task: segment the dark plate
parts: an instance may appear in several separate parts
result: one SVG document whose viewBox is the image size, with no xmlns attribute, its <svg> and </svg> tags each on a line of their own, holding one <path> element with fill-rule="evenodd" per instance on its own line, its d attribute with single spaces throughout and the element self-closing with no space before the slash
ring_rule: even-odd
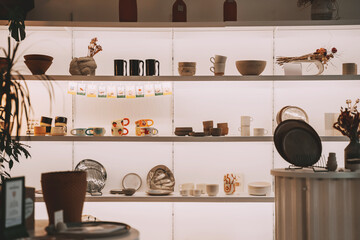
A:
<svg viewBox="0 0 360 240">
<path fill-rule="evenodd" d="M 300 164 L 296 161 L 295 161 L 297 166 L 304 166 L 305 165 L 309 166 L 311 165 L 307 165 L 311 162 L 315 162 L 312 165 L 318 161 L 321 155 L 322 147 L 320 138 L 316 132 L 310 125 L 305 122 L 301 120 L 296 120 L 290 119 L 292 120 L 286 120 L 280 123 L 275 130 L 274 135 L 274 143 L 277 150 L 283 159 L 292 164 L 296 164 L 294 162 L 290 162 L 295 159 L 289 160 L 284 150 L 284 139 L 285 137 L 288 133 L 289 132 L 294 129 L 302 129 L 308 131 L 306 132 L 312 135 L 312 140 L 316 139 L 317 145 L 316 143 L 316 148 L 318 148 L 317 153 L 320 152 L 319 158 L 316 161 L 313 159 L 310 161 L 305 161 L 302 165 L 297 165 Z M 305 152 L 303 152 L 301 158 L 305 158 L 305 156 L 309 153 Z M 316 158 L 313 151 L 309 151 L 313 157 L 310 158 L 315 158 Z M 308 136 L 308 134 L 304 133 L 303 132 L 302 136 Z M 289 136 L 288 139 L 290 140 L 292 137 Z M 286 143 L 289 144 L 291 143 Z"/>
<path fill-rule="evenodd" d="M 314 165 L 321 157 L 322 148 L 321 141 L 318 135 L 314 135 L 314 133 L 303 128 L 293 128 L 284 136 L 283 141 L 283 149 L 286 156 L 287 161 L 297 166 L 306 167 Z"/>
<path fill-rule="evenodd" d="M 99 238 L 115 236 L 123 235 L 128 234 L 131 227 L 128 225 L 123 223 L 115 222 L 81 222 L 77 223 L 66 223 L 67 227 L 67 230 L 62 232 L 57 232 L 54 225 L 49 225 L 49 226 L 45 228 L 46 232 L 50 235 L 60 236 L 68 238 L 76 239 L 79 238 L 83 239 L 84 238 Z M 106 233 L 99 232 L 95 232 L 91 233 L 87 232 L 80 232 L 81 228 L 85 228 L 86 227 L 103 227 L 107 229 L 114 227 L 118 228 L 119 229 L 109 232 L 104 232 Z"/>
</svg>

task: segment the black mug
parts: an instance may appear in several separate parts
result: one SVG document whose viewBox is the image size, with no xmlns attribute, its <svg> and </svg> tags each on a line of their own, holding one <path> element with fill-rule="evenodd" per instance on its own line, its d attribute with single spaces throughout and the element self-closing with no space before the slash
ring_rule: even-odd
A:
<svg viewBox="0 0 360 240">
<path fill-rule="evenodd" d="M 145 60 L 146 66 L 146 76 L 152 76 L 156 75 L 155 73 L 156 71 L 156 62 L 157 64 L 157 74 L 159 76 L 159 70 L 160 64 L 158 60 L 152 59 L 147 59 Z"/>
<path fill-rule="evenodd" d="M 130 69 L 129 71 L 129 75 L 132 76 L 140 76 L 140 69 L 142 69 L 142 73 L 141 76 L 145 75 L 144 74 L 144 61 L 135 59 L 130 59 L 132 60 L 129 60 Z M 140 68 L 140 63 L 142 63 L 142 68 Z"/>
<path fill-rule="evenodd" d="M 120 59 L 116 59 L 115 61 L 114 59 L 114 75 L 117 76 L 126 76 L 127 74 L 127 62 L 124 60 Z M 124 66 L 125 63 L 125 68 Z"/>
</svg>

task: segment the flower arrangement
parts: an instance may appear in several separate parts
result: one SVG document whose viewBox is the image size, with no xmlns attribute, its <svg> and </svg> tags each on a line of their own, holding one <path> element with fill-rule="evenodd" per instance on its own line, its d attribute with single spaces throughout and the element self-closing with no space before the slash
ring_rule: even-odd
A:
<svg viewBox="0 0 360 240">
<path fill-rule="evenodd" d="M 360 130 L 359 132 L 360 115 L 357 109 L 357 105 L 360 101 L 360 99 L 356 99 L 355 104 L 351 105 L 352 101 L 348 99 L 349 100 L 346 100 L 347 107 L 343 108 L 344 107 L 341 107 L 340 112 L 341 112 L 337 120 L 333 125 L 334 128 L 341 132 L 344 136 L 349 136 L 350 140 L 357 141 L 359 140 Z"/>
<path fill-rule="evenodd" d="M 92 57 L 98 53 L 99 52 L 103 50 L 101 46 L 97 44 L 98 39 L 96 37 L 92 39 L 91 40 L 91 41 L 88 47 L 88 57 Z"/>
<path fill-rule="evenodd" d="M 337 50 L 334 46 L 329 54 L 326 48 L 320 48 L 318 49 L 313 53 L 308 54 L 297 57 L 277 57 L 277 65 L 278 63 L 281 67 L 284 63 L 287 63 L 295 61 L 314 60 L 320 61 L 322 64 L 327 65 L 328 62 L 334 57 L 337 52 Z"/>
</svg>

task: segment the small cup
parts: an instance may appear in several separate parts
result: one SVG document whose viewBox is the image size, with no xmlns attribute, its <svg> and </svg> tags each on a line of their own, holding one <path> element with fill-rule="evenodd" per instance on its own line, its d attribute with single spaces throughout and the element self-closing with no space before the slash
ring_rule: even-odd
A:
<svg viewBox="0 0 360 240">
<path fill-rule="evenodd" d="M 202 190 L 200 189 L 194 189 L 193 192 L 193 196 L 196 197 L 200 197 L 202 193 Z"/>
<path fill-rule="evenodd" d="M 141 119 L 135 122 L 136 127 L 149 127 L 153 125 L 154 123 L 155 122 L 151 119 Z"/>
<path fill-rule="evenodd" d="M 54 136 L 62 136 L 66 135 L 65 128 L 66 127 L 60 126 L 55 126 L 57 127 L 52 127 L 51 130 L 51 135 Z"/>
<path fill-rule="evenodd" d="M 357 75 L 357 64 L 355 63 L 343 63 L 342 68 L 343 75 Z"/>
<path fill-rule="evenodd" d="M 128 134 L 128 129 L 123 127 L 112 127 L 111 130 L 112 135 L 115 136 L 124 136 Z"/>
<path fill-rule="evenodd" d="M 223 76 L 225 71 L 225 63 L 215 63 L 213 64 L 215 65 L 210 67 L 210 71 L 214 73 L 215 76 Z"/>
<path fill-rule="evenodd" d="M 250 122 L 253 121 L 253 118 L 249 116 L 241 116 L 241 126 L 250 126 Z"/>
<path fill-rule="evenodd" d="M 128 126 L 130 122 L 131 121 L 127 118 L 123 118 L 121 119 L 120 119 L 112 121 L 112 127 L 119 127 L 117 128 L 121 127 Z"/>
<path fill-rule="evenodd" d="M 95 127 L 93 128 L 88 128 L 85 132 L 86 135 L 95 136 L 104 136 L 106 132 L 107 131 L 103 128 Z"/>
<path fill-rule="evenodd" d="M 214 136 L 221 136 L 222 134 L 222 128 L 212 128 L 211 131 L 211 135 Z"/>
<path fill-rule="evenodd" d="M 219 55 L 215 55 L 215 57 L 211 57 L 210 60 L 210 62 L 214 63 L 212 64 L 219 63 L 225 63 L 227 59 L 227 57 L 225 56 Z"/>
<path fill-rule="evenodd" d="M 219 185 L 217 184 L 207 184 L 206 187 L 206 191 L 209 197 L 210 196 L 216 196 L 218 194 L 219 190 Z"/>
<path fill-rule="evenodd" d="M 74 128 L 76 129 L 72 129 L 70 132 L 71 135 L 80 136 L 86 136 L 86 133 L 85 135 L 86 128 Z"/>
<path fill-rule="evenodd" d="M 250 126 L 241 126 L 240 128 L 239 126 L 239 131 L 241 132 L 241 136 L 250 136 Z"/>
<path fill-rule="evenodd" d="M 201 191 L 201 193 L 204 194 L 206 193 L 206 184 L 196 184 L 196 189 L 202 190 Z"/>
<path fill-rule="evenodd" d="M 141 136 L 152 136 L 157 135 L 159 131 L 158 130 L 158 129 L 151 127 L 141 127 L 140 130 Z"/>
<path fill-rule="evenodd" d="M 40 126 L 46 126 L 44 127 L 50 126 L 51 128 L 52 122 L 52 118 L 42 116 L 40 122 Z"/>
<path fill-rule="evenodd" d="M 44 126 L 34 126 L 34 136 L 45 136 L 46 134 L 46 127 Z"/>
<path fill-rule="evenodd" d="M 194 183 L 183 183 L 185 184 L 180 184 L 180 190 L 189 190 L 194 189 Z"/>
<path fill-rule="evenodd" d="M 269 133 L 268 132 L 266 129 L 262 128 L 254 128 L 253 131 L 253 135 L 256 136 L 263 136 Z"/>
<path fill-rule="evenodd" d="M 55 119 L 55 127 L 64 127 L 65 134 L 67 131 L 67 119 L 66 117 L 56 116 Z"/>
<path fill-rule="evenodd" d="M 180 190 L 180 195 L 183 196 L 188 196 L 190 193 L 191 192 L 187 189 L 184 189 Z"/>
<path fill-rule="evenodd" d="M 221 128 L 222 129 L 222 133 L 221 133 L 223 136 L 228 134 L 229 130 L 228 125 L 228 123 L 217 123 L 217 128 Z"/>
</svg>

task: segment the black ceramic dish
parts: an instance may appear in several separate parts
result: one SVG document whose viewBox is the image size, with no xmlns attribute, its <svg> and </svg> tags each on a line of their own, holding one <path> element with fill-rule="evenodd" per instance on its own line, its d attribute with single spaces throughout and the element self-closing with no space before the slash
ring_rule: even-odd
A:
<svg viewBox="0 0 360 240">
<path fill-rule="evenodd" d="M 275 130 L 274 135 L 274 143 L 277 150 L 283 159 L 292 164 L 303 167 L 310 166 L 316 163 L 319 159 L 321 155 L 322 149 L 321 140 L 319 136 L 316 132 L 310 125 L 305 122 L 301 120 L 286 120 L 280 123 Z M 301 151 L 296 151 L 296 157 L 291 152 L 290 148 L 294 145 L 293 141 L 304 145 L 297 146 Z M 297 137 L 301 138 L 310 139 L 311 143 L 302 143 L 296 140 Z M 289 148 L 285 153 L 284 149 L 284 144 Z M 290 132 L 292 132 L 285 138 L 287 139 L 284 143 L 284 137 Z M 312 148 L 308 150 L 305 149 L 308 147 Z M 303 129 L 301 130 L 295 130 L 293 129 Z M 287 155 L 287 154 L 289 154 L 290 160 Z M 302 132 L 306 130 L 306 133 Z"/>
</svg>

